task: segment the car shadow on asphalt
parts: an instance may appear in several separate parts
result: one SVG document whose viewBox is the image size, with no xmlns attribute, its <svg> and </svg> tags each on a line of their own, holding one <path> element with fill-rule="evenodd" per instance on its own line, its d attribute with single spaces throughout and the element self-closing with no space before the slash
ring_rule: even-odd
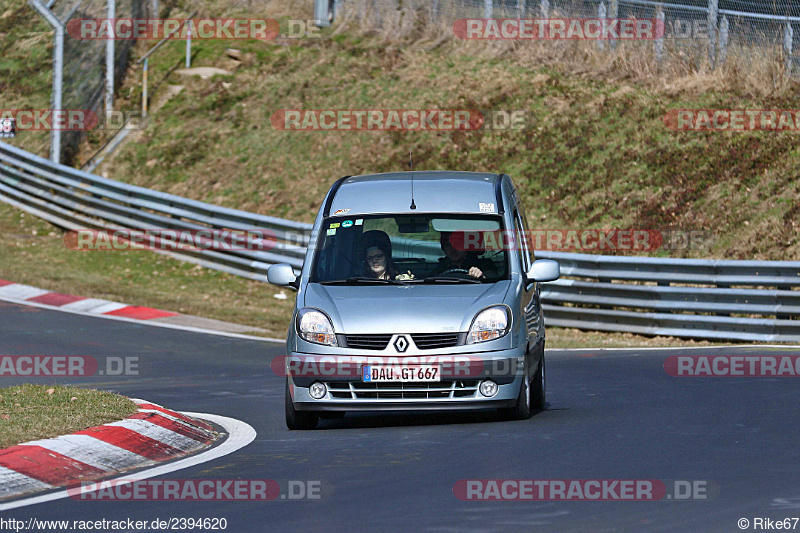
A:
<svg viewBox="0 0 800 533">
<path fill-rule="evenodd" d="M 548 406 L 547 410 L 534 412 L 530 420 L 514 420 L 503 418 L 497 411 L 431 412 L 420 411 L 411 413 L 397 411 L 350 413 L 339 419 L 320 419 L 318 429 L 328 430 L 412 426 L 451 425 L 494 423 L 522 423 L 529 422 L 546 412 L 569 410 L 569 408 L 561 408 L 553 409 Z"/>
</svg>

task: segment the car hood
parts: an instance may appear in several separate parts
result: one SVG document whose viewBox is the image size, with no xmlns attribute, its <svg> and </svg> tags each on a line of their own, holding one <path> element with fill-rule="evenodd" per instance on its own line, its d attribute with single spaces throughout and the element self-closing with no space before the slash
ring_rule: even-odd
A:
<svg viewBox="0 0 800 533">
<path fill-rule="evenodd" d="M 434 284 L 325 286 L 317 283 L 307 284 L 305 296 L 305 306 L 317 308 L 328 314 L 337 333 L 357 334 L 462 332 L 468 330 L 476 313 L 483 308 L 503 302 L 511 281 L 501 281 L 491 284 Z"/>
</svg>

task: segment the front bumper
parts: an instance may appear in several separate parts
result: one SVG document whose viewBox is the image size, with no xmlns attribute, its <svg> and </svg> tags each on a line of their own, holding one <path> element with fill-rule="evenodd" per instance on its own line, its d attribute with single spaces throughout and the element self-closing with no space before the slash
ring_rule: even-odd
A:
<svg viewBox="0 0 800 533">
<path fill-rule="evenodd" d="M 503 350 L 473 354 L 444 355 L 420 357 L 328 356 L 293 353 L 285 359 L 291 395 L 296 410 L 307 411 L 471 410 L 491 409 L 514 406 L 523 380 L 524 350 Z M 361 380 L 361 366 L 365 364 L 416 364 L 437 363 L 441 365 L 441 382 L 366 383 Z M 484 397 L 478 389 L 480 382 L 490 378 L 498 384 L 498 392 L 492 397 Z M 326 393 L 320 400 L 309 396 L 309 387 L 314 381 L 326 384 Z"/>
</svg>

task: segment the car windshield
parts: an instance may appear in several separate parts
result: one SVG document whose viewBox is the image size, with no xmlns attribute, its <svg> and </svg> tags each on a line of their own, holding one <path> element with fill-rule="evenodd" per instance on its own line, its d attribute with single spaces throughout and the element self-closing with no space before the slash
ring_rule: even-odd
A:
<svg viewBox="0 0 800 533">
<path fill-rule="evenodd" d="M 339 284 L 453 283 L 491 283 L 509 278 L 507 251 L 501 247 L 502 219 L 495 215 L 465 215 L 415 214 L 411 215 L 336 216 L 327 218 L 322 225 L 312 269 L 311 282 Z"/>
</svg>

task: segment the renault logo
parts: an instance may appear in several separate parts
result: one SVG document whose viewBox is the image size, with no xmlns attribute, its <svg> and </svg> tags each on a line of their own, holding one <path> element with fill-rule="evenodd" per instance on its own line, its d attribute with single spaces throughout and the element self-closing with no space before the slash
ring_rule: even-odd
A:
<svg viewBox="0 0 800 533">
<path fill-rule="evenodd" d="M 398 352 L 405 352 L 409 345 L 409 343 L 405 336 L 400 336 L 394 341 L 394 346 Z"/>
</svg>

